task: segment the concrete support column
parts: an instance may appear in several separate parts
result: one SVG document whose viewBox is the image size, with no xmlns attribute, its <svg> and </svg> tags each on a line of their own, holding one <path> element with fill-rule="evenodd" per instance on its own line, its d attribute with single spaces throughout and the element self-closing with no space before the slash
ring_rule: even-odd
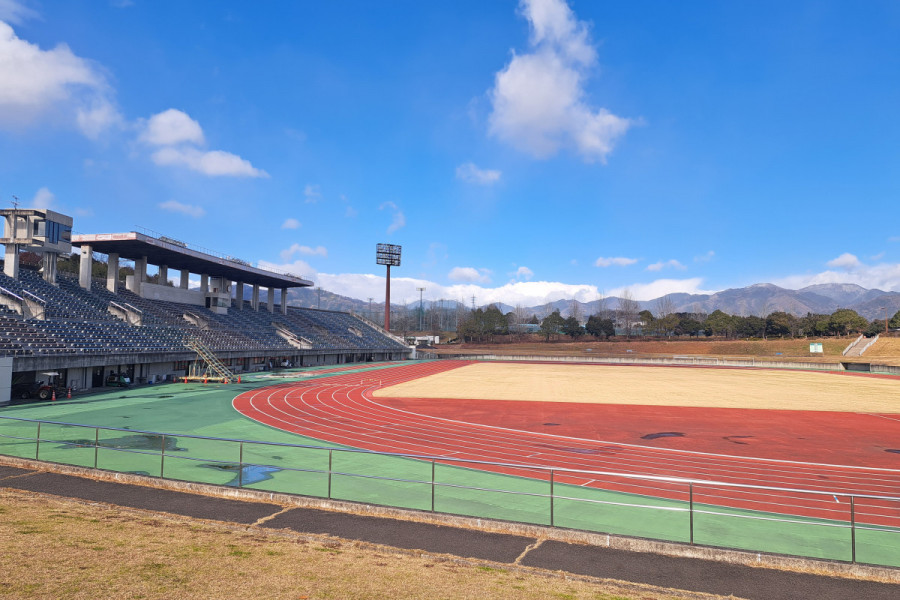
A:
<svg viewBox="0 0 900 600">
<path fill-rule="evenodd" d="M 168 285 L 168 267 L 165 265 L 159 265 L 158 285 Z"/>
<path fill-rule="evenodd" d="M 5 274 L 10 277 L 16 279 L 18 278 L 19 265 L 17 247 L 15 244 L 7 244 L 5 248 L 4 273 Z"/>
<path fill-rule="evenodd" d="M 201 282 L 200 287 L 201 291 L 205 294 L 209 292 L 209 278 L 208 274 L 201 274 Z"/>
<path fill-rule="evenodd" d="M 134 275 L 132 278 L 132 287 L 130 291 L 140 296 L 142 283 L 146 280 L 147 258 L 148 257 L 144 256 L 134 261 Z"/>
<path fill-rule="evenodd" d="M 288 288 L 281 288 L 281 313 L 285 316 L 287 313 L 287 296 Z"/>
<path fill-rule="evenodd" d="M 253 284 L 252 289 L 251 306 L 253 310 L 258 310 L 259 304 L 259 284 Z"/>
<path fill-rule="evenodd" d="M 83 289 L 90 290 L 91 286 L 92 264 L 92 246 L 88 245 L 82 245 L 79 263 L 79 284 Z"/>
<path fill-rule="evenodd" d="M 182 269 L 180 279 L 180 289 L 188 289 L 189 283 L 189 271 L 186 269 Z"/>
<path fill-rule="evenodd" d="M 42 259 L 43 279 L 47 282 L 53 285 L 57 285 L 57 266 L 58 254 L 49 252 L 44 252 Z"/>
<path fill-rule="evenodd" d="M 267 308 L 270 313 L 274 313 L 274 304 L 275 290 L 274 286 L 268 287 L 267 300 Z"/>
<path fill-rule="evenodd" d="M 236 287 L 235 298 L 239 310 L 243 310 L 244 306 L 244 282 L 235 282 Z"/>
<path fill-rule="evenodd" d="M 117 287 L 119 275 L 119 254 L 115 253 L 111 253 L 108 255 L 107 290 L 113 293 L 117 293 Z"/>
</svg>

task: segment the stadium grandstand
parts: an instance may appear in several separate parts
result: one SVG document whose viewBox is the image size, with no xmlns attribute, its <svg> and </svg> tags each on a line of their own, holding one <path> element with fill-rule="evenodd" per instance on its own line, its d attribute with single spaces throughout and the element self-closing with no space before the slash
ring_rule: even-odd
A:
<svg viewBox="0 0 900 600">
<path fill-rule="evenodd" d="M 42 209 L 3 209 L 0 214 L 5 219 L 3 272 L 0 276 L 0 405 L 12 398 L 58 394 L 133 383 L 149 383 L 193 376 L 223 380 L 246 373 L 284 366 L 308 366 L 409 358 L 410 348 L 377 325 L 351 313 L 287 306 L 288 289 L 314 285 L 297 275 L 261 268 L 239 259 L 202 250 L 175 239 L 135 231 L 111 234 L 72 235 L 72 217 Z M 57 271 L 58 260 L 71 253 L 72 245 L 80 248 L 78 275 Z M 106 262 L 105 278 L 93 277 L 95 256 Z M 19 264 L 25 252 L 41 256 L 38 264 Z M 120 260 L 133 261 L 134 269 L 120 269 Z M 147 277 L 148 264 L 157 267 L 157 276 Z M 199 278 L 200 286 L 190 287 L 191 273 Z M 173 270 L 179 272 L 177 280 L 169 281 Z"/>
</svg>

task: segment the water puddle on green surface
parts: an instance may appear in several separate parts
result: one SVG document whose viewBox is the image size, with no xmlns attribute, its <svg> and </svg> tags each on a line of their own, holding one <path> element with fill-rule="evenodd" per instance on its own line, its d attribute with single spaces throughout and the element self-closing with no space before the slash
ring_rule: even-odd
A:
<svg viewBox="0 0 900 600">
<path fill-rule="evenodd" d="M 276 467 L 256 465 L 246 465 L 242 467 L 237 464 L 205 464 L 200 467 L 235 473 L 235 477 L 224 485 L 232 486 L 247 485 L 269 480 L 273 479 L 272 474 L 283 470 Z"/>
</svg>

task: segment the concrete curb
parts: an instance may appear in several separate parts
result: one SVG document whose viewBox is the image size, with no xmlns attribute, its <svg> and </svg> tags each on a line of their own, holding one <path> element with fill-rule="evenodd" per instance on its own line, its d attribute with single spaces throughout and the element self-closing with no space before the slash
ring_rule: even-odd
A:
<svg viewBox="0 0 900 600">
<path fill-rule="evenodd" d="M 174 480 L 4 456 L 0 456 L 0 465 L 81 477 L 94 480 L 114 482 L 242 501 L 272 503 L 287 507 L 308 508 L 409 521 L 495 533 L 525 536 L 539 539 L 675 557 L 699 559 L 753 567 L 760 567 L 795 572 L 883 582 L 900 583 L 900 569 L 896 568 L 736 550 L 661 541 L 481 518 L 435 513 L 339 500 L 319 498 Z"/>
</svg>

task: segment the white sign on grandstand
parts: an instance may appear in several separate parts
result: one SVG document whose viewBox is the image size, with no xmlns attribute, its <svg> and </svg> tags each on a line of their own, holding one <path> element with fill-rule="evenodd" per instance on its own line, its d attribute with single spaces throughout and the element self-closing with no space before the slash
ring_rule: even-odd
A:
<svg viewBox="0 0 900 600">
<path fill-rule="evenodd" d="M 823 347 L 823 343 L 811 343 L 809 344 L 810 350 L 809 348 L 810 353 L 824 353 Z"/>
</svg>

